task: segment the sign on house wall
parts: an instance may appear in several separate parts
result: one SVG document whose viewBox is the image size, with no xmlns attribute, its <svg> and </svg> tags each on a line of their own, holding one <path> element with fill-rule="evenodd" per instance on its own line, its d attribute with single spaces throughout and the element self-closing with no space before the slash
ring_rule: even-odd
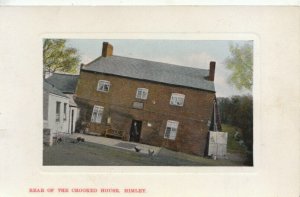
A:
<svg viewBox="0 0 300 197">
<path fill-rule="evenodd" d="M 143 109 L 143 103 L 137 102 L 133 102 L 133 108 L 138 109 Z"/>
</svg>

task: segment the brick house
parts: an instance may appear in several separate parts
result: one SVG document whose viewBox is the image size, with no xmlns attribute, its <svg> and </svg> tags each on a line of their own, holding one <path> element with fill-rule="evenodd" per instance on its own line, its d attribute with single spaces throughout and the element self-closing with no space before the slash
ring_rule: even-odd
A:
<svg viewBox="0 0 300 197">
<path fill-rule="evenodd" d="M 85 132 L 93 134 L 104 135 L 110 129 L 123 133 L 123 140 L 137 142 L 151 145 L 160 146 L 177 151 L 199 155 L 204 155 L 207 143 L 207 137 L 213 111 L 213 106 L 215 99 L 214 77 L 215 71 L 215 62 L 210 62 L 210 66 L 209 70 L 200 69 L 144 60 L 118 56 L 113 55 L 113 46 L 106 42 L 104 42 L 101 56 L 88 64 L 81 67 L 81 69 L 76 91 L 75 100 L 80 109 L 80 117 L 82 124 L 86 124 Z"/>
</svg>

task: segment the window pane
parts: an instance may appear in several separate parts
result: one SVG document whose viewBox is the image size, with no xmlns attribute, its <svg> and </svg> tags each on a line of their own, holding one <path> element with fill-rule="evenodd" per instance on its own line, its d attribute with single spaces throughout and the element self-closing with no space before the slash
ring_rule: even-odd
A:
<svg viewBox="0 0 300 197">
<path fill-rule="evenodd" d="M 171 129 L 170 127 L 167 127 L 165 132 L 165 136 L 163 137 L 168 138 L 169 138 Z"/>
<path fill-rule="evenodd" d="M 94 106 L 91 118 L 91 122 L 101 123 L 102 116 L 104 108 L 101 106 Z"/>
<path fill-rule="evenodd" d="M 165 136 L 163 137 L 173 140 L 177 139 L 176 138 L 178 125 L 179 123 L 178 121 L 168 120 L 167 123 L 165 134 Z"/>
<path fill-rule="evenodd" d="M 143 91 L 141 90 L 139 90 L 138 93 L 139 98 L 142 98 Z"/>
<path fill-rule="evenodd" d="M 96 122 L 99 123 L 101 123 L 102 116 L 99 114 L 97 114 Z"/>
<path fill-rule="evenodd" d="M 60 106 L 61 102 L 56 102 L 56 122 L 59 122 L 60 120 Z"/>
<path fill-rule="evenodd" d="M 145 91 L 143 92 L 142 93 L 142 98 L 145 99 L 147 98 L 147 92 Z"/>
<path fill-rule="evenodd" d="M 60 102 L 56 102 L 56 113 L 60 113 Z"/>
<path fill-rule="evenodd" d="M 104 90 L 104 84 L 100 84 L 100 90 Z"/>
<path fill-rule="evenodd" d="M 182 106 L 183 106 L 185 95 L 176 93 L 172 93 L 171 97 L 170 102 L 171 105 Z"/>
<path fill-rule="evenodd" d="M 64 109 L 63 114 L 64 112 L 63 117 L 63 119 L 66 120 L 66 115 L 67 111 L 66 113 L 67 109 L 67 103 L 64 103 Z"/>
<path fill-rule="evenodd" d="M 170 135 L 169 139 L 175 140 L 177 132 L 173 130 L 170 132 Z"/>
<path fill-rule="evenodd" d="M 138 88 L 136 94 L 136 98 L 142 99 L 146 100 L 147 98 L 148 93 L 148 89 L 144 88 Z"/>
<path fill-rule="evenodd" d="M 99 80 L 98 82 L 97 89 L 99 91 L 108 92 L 110 87 L 110 82 L 108 81 L 103 80 Z"/>
<path fill-rule="evenodd" d="M 103 89 L 104 91 L 108 91 L 109 87 L 107 84 L 103 84 Z"/>
</svg>

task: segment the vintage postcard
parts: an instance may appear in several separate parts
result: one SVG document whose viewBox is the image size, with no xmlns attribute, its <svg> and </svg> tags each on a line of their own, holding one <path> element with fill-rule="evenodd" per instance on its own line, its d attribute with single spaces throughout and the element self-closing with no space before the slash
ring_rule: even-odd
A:
<svg viewBox="0 0 300 197">
<path fill-rule="evenodd" d="M 0 195 L 7 196 L 202 196 L 299 196 L 299 111 L 299 90 L 299 9 L 295 7 L 209 7 L 203 6 L 117 7 L 0 7 L 0 66 L 2 71 L 0 105 L 0 147 L 2 160 L 0 164 Z"/>
<path fill-rule="evenodd" d="M 44 129 L 43 165 L 58 165 L 111 166 L 249 166 L 253 166 L 253 100 L 252 96 L 253 72 L 253 40 L 232 41 L 228 40 L 140 40 L 124 39 L 120 40 L 74 39 L 58 39 L 44 38 L 43 43 L 43 65 L 44 72 L 43 93 L 43 111 Z"/>
</svg>

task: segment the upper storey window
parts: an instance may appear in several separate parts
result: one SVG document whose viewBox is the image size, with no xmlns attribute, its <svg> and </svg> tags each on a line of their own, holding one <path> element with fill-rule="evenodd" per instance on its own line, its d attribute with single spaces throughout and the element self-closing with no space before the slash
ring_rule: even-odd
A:
<svg viewBox="0 0 300 197">
<path fill-rule="evenodd" d="M 148 89 L 144 88 L 137 88 L 136 97 L 136 98 L 146 100 L 148 96 Z"/>
<path fill-rule="evenodd" d="M 109 90 L 111 85 L 109 81 L 103 80 L 99 80 L 98 83 L 97 87 L 97 91 L 105 92 L 109 92 Z"/>
<path fill-rule="evenodd" d="M 183 106 L 184 103 L 185 95 L 176 93 L 172 93 L 170 101 L 170 105 L 181 106 Z"/>
</svg>

